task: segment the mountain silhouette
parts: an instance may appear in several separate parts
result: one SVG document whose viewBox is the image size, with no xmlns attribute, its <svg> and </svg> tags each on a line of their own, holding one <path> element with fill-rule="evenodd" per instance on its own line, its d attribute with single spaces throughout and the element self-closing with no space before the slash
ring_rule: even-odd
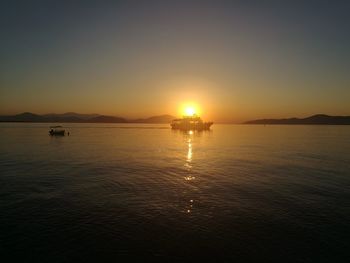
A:
<svg viewBox="0 0 350 263">
<path fill-rule="evenodd" d="M 350 116 L 331 116 L 323 114 L 317 114 L 312 116 L 304 118 L 297 118 L 275 119 L 261 119 L 249 121 L 248 121 L 243 124 L 287 124 L 291 125 L 296 124 L 300 124 L 321 125 L 350 125 Z"/>
<path fill-rule="evenodd" d="M 101 115 L 97 114 L 81 114 L 73 112 L 65 112 L 67 113 L 60 114 L 56 114 L 54 113 L 42 115 L 43 117 L 54 118 L 68 118 L 85 119 L 90 119 Z"/>
<path fill-rule="evenodd" d="M 148 118 L 142 119 L 129 120 L 125 118 L 113 116 L 104 115 L 96 114 L 82 114 L 71 112 L 60 114 L 55 114 L 55 113 L 40 115 L 28 112 L 26 112 L 16 115 L 0 116 L 0 122 L 36 122 L 53 123 L 57 122 L 64 123 L 170 123 L 175 117 L 169 115 L 165 115 L 153 116 Z"/>
<path fill-rule="evenodd" d="M 129 120 L 131 121 L 129 122 L 138 123 L 170 123 L 176 117 L 169 115 L 157 115 L 159 116 L 153 116 L 148 118 L 142 119 Z"/>
<path fill-rule="evenodd" d="M 42 116 L 28 112 L 25 112 L 23 113 L 11 116 L 2 116 L 0 117 L 0 121 L 6 122 L 7 121 L 29 122 L 40 122 L 44 120 L 43 116 Z"/>
<path fill-rule="evenodd" d="M 101 116 L 94 117 L 86 120 L 87 122 L 94 123 L 126 123 L 129 122 L 125 119 L 120 117 L 115 117 L 111 116 L 99 115 Z"/>
</svg>

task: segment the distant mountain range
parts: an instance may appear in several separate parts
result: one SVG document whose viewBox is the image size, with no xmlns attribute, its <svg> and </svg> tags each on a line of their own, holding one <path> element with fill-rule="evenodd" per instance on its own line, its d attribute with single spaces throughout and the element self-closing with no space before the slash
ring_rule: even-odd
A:
<svg viewBox="0 0 350 263">
<path fill-rule="evenodd" d="M 291 125 L 296 124 L 294 125 L 300 124 L 321 125 L 350 125 L 350 116 L 331 116 L 323 114 L 318 114 L 305 118 L 298 118 L 276 119 L 261 119 L 249 121 L 248 121 L 243 124 L 287 124 Z"/>
<path fill-rule="evenodd" d="M 129 122 L 134 123 L 170 123 L 173 119 L 177 118 L 176 117 L 169 115 L 157 115 L 159 116 L 154 116 L 144 119 L 139 119 L 129 120 Z"/>
<path fill-rule="evenodd" d="M 38 122 L 53 123 L 57 122 L 64 123 L 169 123 L 176 118 L 170 115 L 165 115 L 153 116 L 148 118 L 142 119 L 138 119 L 130 120 L 125 118 L 105 115 L 93 114 L 81 114 L 72 112 L 68 112 L 63 114 L 48 114 L 40 115 L 28 112 L 26 112 L 16 115 L 0 116 L 0 122 Z"/>
<path fill-rule="evenodd" d="M 55 113 L 40 115 L 28 112 L 26 112 L 15 115 L 0 116 L 0 122 L 32 122 L 55 123 L 155 123 L 169 123 L 177 117 L 169 115 L 160 115 L 147 118 L 133 119 L 125 119 L 127 118 L 113 116 L 96 114 L 82 114 L 71 112 L 60 114 L 55 114 Z M 244 122 L 244 124 L 281 124 L 296 125 L 300 124 L 321 125 L 350 125 L 350 116 L 331 116 L 323 114 L 319 114 L 304 118 L 295 118 L 273 119 L 261 119 Z"/>
</svg>

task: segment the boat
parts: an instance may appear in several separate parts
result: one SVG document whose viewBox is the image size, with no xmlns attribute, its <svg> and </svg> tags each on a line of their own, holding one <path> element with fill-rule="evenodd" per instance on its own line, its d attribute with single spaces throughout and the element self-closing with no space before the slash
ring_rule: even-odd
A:
<svg viewBox="0 0 350 263">
<path fill-rule="evenodd" d="M 62 126 L 51 126 L 50 128 L 49 135 L 54 136 L 63 136 L 65 135 L 65 131 Z"/>
<path fill-rule="evenodd" d="M 184 116 L 183 118 L 179 119 L 174 119 L 170 124 L 172 129 L 183 130 L 185 131 L 194 130 L 200 131 L 205 130 L 209 130 L 213 122 L 203 122 L 203 121 L 200 117 L 196 115 L 191 115 L 193 116 Z"/>
</svg>

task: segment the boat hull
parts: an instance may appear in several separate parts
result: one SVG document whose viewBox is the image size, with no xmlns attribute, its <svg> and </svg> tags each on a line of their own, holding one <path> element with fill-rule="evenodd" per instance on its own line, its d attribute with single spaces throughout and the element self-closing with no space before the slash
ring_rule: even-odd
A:
<svg viewBox="0 0 350 263">
<path fill-rule="evenodd" d="M 51 136 L 64 136 L 65 135 L 65 131 L 64 130 L 62 131 L 50 131 L 49 134 Z"/>
</svg>

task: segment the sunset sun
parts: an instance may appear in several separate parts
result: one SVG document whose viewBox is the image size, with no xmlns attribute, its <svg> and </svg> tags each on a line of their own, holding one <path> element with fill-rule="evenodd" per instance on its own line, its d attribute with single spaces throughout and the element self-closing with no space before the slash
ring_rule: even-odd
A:
<svg viewBox="0 0 350 263">
<path fill-rule="evenodd" d="M 195 103 L 185 103 L 180 107 L 180 111 L 181 115 L 186 116 L 200 115 L 200 110 L 199 106 Z"/>
<path fill-rule="evenodd" d="M 196 114 L 196 111 L 194 107 L 193 106 L 189 106 L 185 108 L 184 113 L 185 116 L 192 116 Z"/>
</svg>

